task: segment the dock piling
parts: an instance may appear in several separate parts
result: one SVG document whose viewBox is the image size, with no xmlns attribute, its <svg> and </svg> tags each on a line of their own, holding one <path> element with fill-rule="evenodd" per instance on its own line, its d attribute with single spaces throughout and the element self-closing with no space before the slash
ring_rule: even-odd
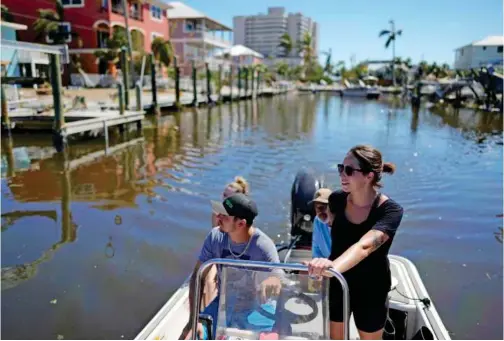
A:
<svg viewBox="0 0 504 341">
<path fill-rule="evenodd" d="M 245 88 L 244 86 L 245 94 L 245 98 L 249 97 L 248 96 L 248 91 L 249 85 L 248 83 L 249 69 L 250 68 L 246 67 L 244 69 L 244 74 Z"/>
<path fill-rule="evenodd" d="M 196 69 L 195 62 L 193 59 L 192 64 L 192 72 L 193 90 L 193 100 L 192 105 L 194 106 L 198 106 L 197 93 L 197 74 Z"/>
<path fill-rule="evenodd" d="M 156 116 L 159 112 L 159 110 L 157 98 L 157 84 L 156 75 L 155 58 L 153 53 L 150 54 L 151 72 L 151 83 L 152 99 L 151 110 Z"/>
<path fill-rule="evenodd" d="M 222 101 L 222 93 L 221 95 L 222 89 L 222 65 L 221 63 L 218 67 L 218 80 L 217 85 L 218 89 L 217 94 L 217 100 L 220 104 Z"/>
<path fill-rule="evenodd" d="M 255 70 L 253 66 L 251 68 L 251 97 L 253 98 L 255 97 L 254 92 L 254 86 L 255 74 Z"/>
<path fill-rule="evenodd" d="M 260 95 L 260 86 L 261 76 L 261 72 L 259 69 L 257 72 L 257 80 L 256 91 L 256 95 Z"/>
<path fill-rule="evenodd" d="M 124 91 L 124 103 L 126 108 L 129 108 L 129 74 L 127 58 L 127 51 L 126 47 L 122 47 L 121 49 L 120 58 L 121 68 L 123 77 Z"/>
<path fill-rule="evenodd" d="M 142 111 L 143 110 L 142 91 L 142 87 L 140 83 L 137 83 L 135 87 L 136 93 L 136 107 L 138 111 Z"/>
<path fill-rule="evenodd" d="M 180 108 L 180 72 L 179 68 L 177 64 L 177 58 L 175 55 L 174 60 L 175 80 L 175 105 L 177 109 Z"/>
<path fill-rule="evenodd" d="M 211 73 L 209 68 L 209 64 L 207 61 L 205 64 L 206 73 L 207 97 L 208 104 L 214 103 L 213 102 L 211 95 L 212 93 L 211 84 Z"/>
<path fill-rule="evenodd" d="M 105 141 L 105 153 L 106 155 L 109 147 L 109 140 L 108 129 L 107 122 L 105 121 L 103 121 L 103 126 Z"/>
<path fill-rule="evenodd" d="M 7 99 L 5 95 L 4 85 L 2 83 L 1 88 L 1 95 L 0 93 L 1 99 L 1 106 L 2 114 L 1 119 L 2 129 L 6 131 L 10 136 L 10 121 L 8 113 L 8 110 Z"/>
<path fill-rule="evenodd" d="M 241 68 L 238 66 L 237 70 L 238 78 L 237 84 L 238 90 L 238 99 L 242 98 L 241 97 Z"/>
<path fill-rule="evenodd" d="M 230 102 L 234 101 L 233 100 L 233 74 L 234 68 L 232 64 L 230 67 L 229 83 L 230 91 Z"/>
<path fill-rule="evenodd" d="M 119 109 L 120 115 L 124 115 L 125 107 L 125 100 L 124 93 L 123 84 L 119 83 L 117 84 L 118 90 Z"/>
<path fill-rule="evenodd" d="M 54 111 L 54 122 L 53 129 L 56 134 L 60 134 L 65 122 L 64 123 L 63 107 L 61 97 L 62 88 L 62 84 L 60 66 L 60 54 L 50 54 L 50 64 L 51 82 L 53 99 Z"/>
</svg>

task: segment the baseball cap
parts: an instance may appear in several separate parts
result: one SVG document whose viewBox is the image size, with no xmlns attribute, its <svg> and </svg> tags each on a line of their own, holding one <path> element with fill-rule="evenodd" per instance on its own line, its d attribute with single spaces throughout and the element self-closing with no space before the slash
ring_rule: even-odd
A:
<svg viewBox="0 0 504 341">
<path fill-rule="evenodd" d="M 317 190 L 312 201 L 310 203 L 318 202 L 319 203 L 328 204 L 328 199 L 332 192 L 330 189 L 326 188 L 319 188 L 321 189 Z"/>
<path fill-rule="evenodd" d="M 245 219 L 250 226 L 253 221 L 258 214 L 258 210 L 256 204 L 251 198 L 246 195 L 242 193 L 237 193 L 226 198 L 222 203 L 215 201 L 211 200 L 212 209 L 214 213 L 224 215 L 236 217 L 241 219 Z"/>
</svg>

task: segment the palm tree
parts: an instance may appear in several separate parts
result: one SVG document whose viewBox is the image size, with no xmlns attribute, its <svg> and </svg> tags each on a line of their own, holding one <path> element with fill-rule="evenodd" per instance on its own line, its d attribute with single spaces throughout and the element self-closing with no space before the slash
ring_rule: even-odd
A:
<svg viewBox="0 0 504 341">
<path fill-rule="evenodd" d="M 56 10 L 50 9 L 38 9 L 39 17 L 35 20 L 33 28 L 37 35 L 37 39 L 45 42 L 46 36 L 52 39 L 54 44 L 65 44 L 69 33 L 64 30 L 61 24 L 64 20 L 64 9 L 61 0 L 55 0 Z"/>
<path fill-rule="evenodd" d="M 298 42 L 298 47 L 299 51 L 303 54 L 303 58 L 305 70 L 308 71 L 312 69 L 313 47 L 312 41 L 313 42 L 311 34 L 309 32 L 305 32 L 303 36 L 301 41 Z"/>
<path fill-rule="evenodd" d="M 332 75 L 333 74 L 334 66 L 331 61 L 332 57 L 332 49 L 328 49 L 330 50 L 326 52 L 323 52 L 321 53 L 327 56 L 324 68 L 324 72 L 328 75 Z"/>
<path fill-rule="evenodd" d="M 278 45 L 278 47 L 282 48 L 286 57 L 290 54 L 293 48 L 293 43 L 291 38 L 289 34 L 288 33 L 284 33 L 280 38 L 280 42 Z"/>
<path fill-rule="evenodd" d="M 2 4 L 1 7 L 1 17 L 2 21 L 9 22 L 13 22 L 13 16 L 10 12 L 7 6 L 6 6 Z"/>
<path fill-rule="evenodd" d="M 287 63 L 283 62 L 280 62 L 276 64 L 276 72 L 281 76 L 285 77 L 288 75 L 289 71 L 289 66 Z"/>
<path fill-rule="evenodd" d="M 172 64 L 174 55 L 174 49 L 172 45 L 170 40 L 165 40 L 160 37 L 156 37 L 152 42 L 151 49 L 155 57 L 159 64 L 168 67 Z"/>
<path fill-rule="evenodd" d="M 394 87 L 396 85 L 395 78 L 394 68 L 395 54 L 395 45 L 396 37 L 401 35 L 402 34 L 402 30 L 395 30 L 395 24 L 393 20 L 390 20 L 389 22 L 391 26 L 391 30 L 383 30 L 379 33 L 379 37 L 386 36 L 387 36 L 387 39 L 385 45 L 385 49 L 386 47 L 387 49 L 392 42 L 392 69 L 393 83 Z"/>
<path fill-rule="evenodd" d="M 117 72 L 116 65 L 119 60 L 120 49 L 128 45 L 126 34 L 123 30 L 118 30 L 114 32 L 113 36 L 107 39 L 107 50 L 99 50 L 95 52 L 95 56 L 100 59 L 104 59 L 108 62 L 109 72 L 115 79 Z"/>
</svg>

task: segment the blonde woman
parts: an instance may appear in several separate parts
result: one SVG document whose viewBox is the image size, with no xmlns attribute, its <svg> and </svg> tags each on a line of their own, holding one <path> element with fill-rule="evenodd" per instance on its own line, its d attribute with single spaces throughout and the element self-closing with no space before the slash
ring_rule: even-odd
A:
<svg viewBox="0 0 504 341">
<path fill-rule="evenodd" d="M 234 194 L 239 193 L 241 193 L 247 195 L 249 194 L 249 186 L 248 182 L 241 176 L 237 176 L 233 179 L 235 180 L 227 185 L 226 186 L 222 194 L 222 198 L 223 200 Z M 212 212 L 212 228 L 218 226 L 219 224 L 215 212 Z"/>
</svg>

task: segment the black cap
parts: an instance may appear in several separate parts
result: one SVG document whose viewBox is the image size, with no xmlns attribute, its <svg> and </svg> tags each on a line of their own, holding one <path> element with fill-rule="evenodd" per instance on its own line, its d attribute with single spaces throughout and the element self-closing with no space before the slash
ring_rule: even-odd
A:
<svg viewBox="0 0 504 341">
<path fill-rule="evenodd" d="M 225 215 L 235 217 L 246 220 L 250 226 L 253 222 L 254 218 L 258 215 L 258 211 L 257 207 L 255 203 L 251 198 L 246 195 L 241 193 L 237 193 L 225 199 L 222 203 L 215 201 L 211 201 L 213 211 L 217 214 Z"/>
</svg>

